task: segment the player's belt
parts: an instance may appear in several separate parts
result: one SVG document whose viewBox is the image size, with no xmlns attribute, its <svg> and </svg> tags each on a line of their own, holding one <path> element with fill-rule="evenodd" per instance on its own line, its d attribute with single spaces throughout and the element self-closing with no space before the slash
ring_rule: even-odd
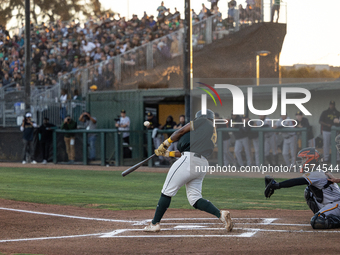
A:
<svg viewBox="0 0 340 255">
<path fill-rule="evenodd" d="M 198 153 L 194 153 L 193 156 L 200 158 L 204 157 L 202 155 Z M 184 153 L 184 152 L 182 152 L 181 154 L 183 157 Z"/>
</svg>

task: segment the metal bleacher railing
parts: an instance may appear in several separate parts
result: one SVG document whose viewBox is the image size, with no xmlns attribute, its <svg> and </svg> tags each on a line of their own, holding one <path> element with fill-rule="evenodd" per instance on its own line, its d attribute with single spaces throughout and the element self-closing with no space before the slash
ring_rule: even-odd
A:
<svg viewBox="0 0 340 255">
<path fill-rule="evenodd" d="M 62 124 L 61 112 L 63 107 L 66 114 L 70 114 L 73 119 L 78 119 L 80 115 L 85 109 L 85 101 L 79 100 L 69 100 L 65 103 L 60 102 L 60 85 L 58 84 L 54 86 L 31 86 L 31 111 L 33 115 L 33 120 L 39 125 L 41 125 L 44 117 L 48 117 L 52 123 L 58 126 Z M 17 126 L 21 124 L 22 119 L 26 109 L 25 106 L 25 89 L 23 86 L 19 86 L 15 83 L 11 83 L 0 88 L 0 126 L 5 127 Z"/>
</svg>

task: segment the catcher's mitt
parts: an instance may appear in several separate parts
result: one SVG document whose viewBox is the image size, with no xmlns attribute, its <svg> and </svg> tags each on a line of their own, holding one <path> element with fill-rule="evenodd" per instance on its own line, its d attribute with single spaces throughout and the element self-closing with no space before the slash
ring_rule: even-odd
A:
<svg viewBox="0 0 340 255">
<path fill-rule="evenodd" d="M 266 198 L 270 198 L 274 193 L 275 188 L 276 190 L 275 184 L 277 184 L 277 183 L 274 179 L 274 178 L 268 175 L 266 176 L 265 177 L 265 184 L 266 188 L 265 189 L 264 194 Z"/>
</svg>

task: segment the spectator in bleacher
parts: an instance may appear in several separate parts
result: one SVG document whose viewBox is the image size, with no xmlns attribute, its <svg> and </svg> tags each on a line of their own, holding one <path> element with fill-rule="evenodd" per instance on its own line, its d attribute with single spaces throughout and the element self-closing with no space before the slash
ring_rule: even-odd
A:
<svg viewBox="0 0 340 255">
<path fill-rule="evenodd" d="M 98 90 L 103 90 L 104 88 L 104 83 L 103 85 L 104 81 L 103 78 L 101 74 L 99 74 L 99 72 L 97 68 L 94 69 L 94 70 L 92 79 L 91 84 L 96 85 Z"/>
<path fill-rule="evenodd" d="M 218 2 L 220 0 L 209 0 L 207 1 L 211 2 L 211 8 L 209 9 L 213 10 L 216 5 L 217 8 Z"/>
<path fill-rule="evenodd" d="M 199 14 L 198 15 L 199 19 L 202 20 L 208 18 L 211 14 L 210 10 L 209 9 L 205 7 L 204 3 L 202 3 L 202 8 Z"/>
<path fill-rule="evenodd" d="M 61 91 L 60 102 L 60 118 L 63 120 L 65 120 L 67 113 L 66 105 L 68 97 L 66 89 L 62 89 Z"/>
<path fill-rule="evenodd" d="M 161 4 L 162 5 L 157 8 L 158 14 L 157 18 L 158 22 L 164 22 L 165 14 L 168 10 L 164 5 L 164 1 L 162 1 Z"/>
<path fill-rule="evenodd" d="M 113 65 L 114 64 L 110 63 L 106 66 L 105 65 L 104 71 L 105 87 L 105 89 L 112 89 L 114 86 L 115 81 L 115 77 Z"/>
<path fill-rule="evenodd" d="M 271 13 L 271 22 L 273 22 L 275 12 L 277 12 L 277 16 L 276 23 L 278 23 L 280 8 L 280 4 L 281 0 L 273 0 L 274 2 L 272 6 Z"/>
<path fill-rule="evenodd" d="M 21 72 L 19 71 L 13 76 L 14 82 L 17 82 L 15 83 L 20 84 L 21 87 L 22 85 L 23 87 L 24 83 Z"/>
<path fill-rule="evenodd" d="M 8 72 L 7 71 L 4 75 L 3 79 L 2 80 L 2 85 L 5 86 L 13 82 L 12 81 L 12 80 L 9 76 Z"/>
<path fill-rule="evenodd" d="M 173 58 L 179 55 L 180 54 L 179 51 L 179 43 L 178 39 L 176 35 L 173 35 L 172 38 L 171 46 L 170 51 L 171 57 Z"/>
<path fill-rule="evenodd" d="M 96 48 L 95 44 L 91 42 L 86 39 L 82 41 L 82 52 L 83 50 L 86 54 L 86 55 L 90 54 L 88 55 L 92 57 L 94 56 L 94 52 Z"/>
</svg>

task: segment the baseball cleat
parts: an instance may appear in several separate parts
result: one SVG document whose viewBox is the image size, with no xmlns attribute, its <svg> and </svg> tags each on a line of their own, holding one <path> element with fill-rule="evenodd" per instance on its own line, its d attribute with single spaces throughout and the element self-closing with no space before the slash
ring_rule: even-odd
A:
<svg viewBox="0 0 340 255">
<path fill-rule="evenodd" d="M 266 176 L 265 177 L 265 183 L 266 187 L 264 193 L 264 194 L 266 198 L 270 198 L 274 193 L 275 188 L 276 189 L 279 189 L 279 184 L 275 181 L 273 177 L 271 177 L 268 175 Z"/>
<path fill-rule="evenodd" d="M 159 232 L 161 230 L 160 225 L 159 223 L 153 224 L 152 222 L 142 230 L 145 232 Z"/>
<path fill-rule="evenodd" d="M 221 222 L 225 224 L 225 228 L 226 228 L 228 232 L 232 231 L 233 227 L 233 224 L 231 219 L 230 212 L 225 210 L 224 210 L 222 211 L 221 212 L 221 216 L 220 218 Z"/>
<path fill-rule="evenodd" d="M 36 164 L 38 163 L 34 160 L 30 163 L 32 164 Z"/>
</svg>

